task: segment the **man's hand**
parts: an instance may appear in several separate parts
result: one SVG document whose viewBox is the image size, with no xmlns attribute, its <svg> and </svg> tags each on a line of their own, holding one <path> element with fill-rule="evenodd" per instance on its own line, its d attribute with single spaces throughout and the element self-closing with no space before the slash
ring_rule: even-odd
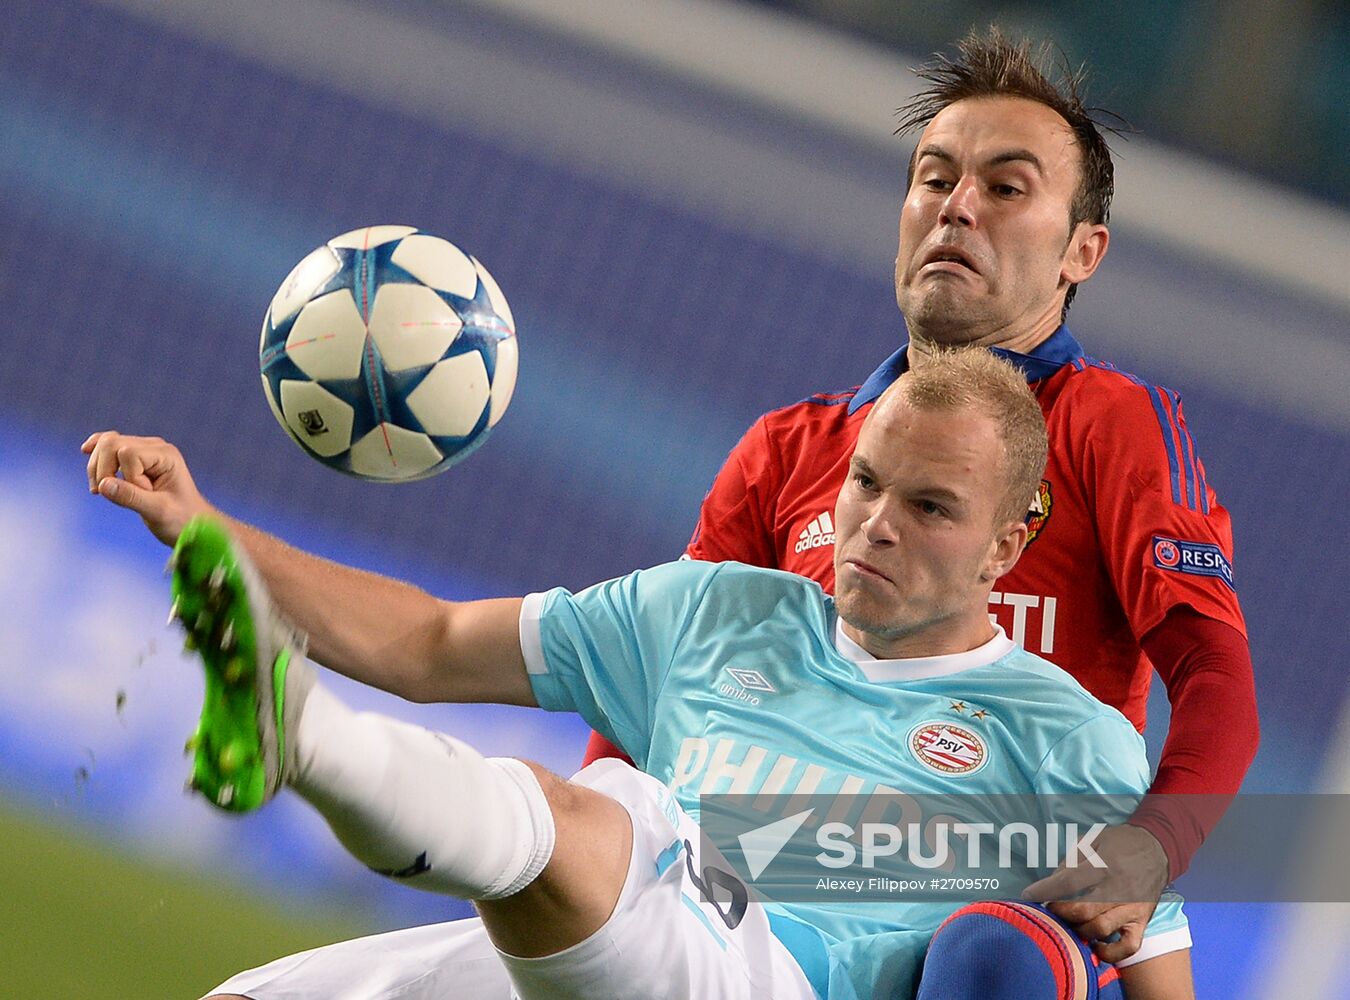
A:
<svg viewBox="0 0 1350 1000">
<path fill-rule="evenodd" d="M 113 430 L 93 434 L 82 444 L 81 451 L 89 456 L 87 470 L 90 492 L 100 494 L 115 504 L 136 511 L 157 539 L 169 546 L 174 545 L 183 527 L 190 518 L 198 514 L 215 512 L 211 506 L 196 488 L 183 457 L 176 447 L 160 438 L 125 436 Z"/>
<path fill-rule="evenodd" d="M 1168 879 L 1168 860 L 1162 847 L 1151 832 L 1126 823 L 1105 829 L 1092 846 L 1107 868 L 1084 865 L 1060 869 L 1024 890 L 1023 899 L 1047 903 L 1049 910 L 1070 925 L 1084 939 L 1093 943 L 1094 950 L 1104 961 L 1117 962 L 1133 955 L 1141 945 L 1144 932 Z M 1118 932 L 1120 938 L 1110 943 L 1103 940 Z"/>
</svg>

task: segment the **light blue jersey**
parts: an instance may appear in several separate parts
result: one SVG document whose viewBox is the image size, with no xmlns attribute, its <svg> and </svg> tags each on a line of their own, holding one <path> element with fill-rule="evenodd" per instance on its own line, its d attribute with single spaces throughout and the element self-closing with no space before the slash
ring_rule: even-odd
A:
<svg viewBox="0 0 1350 1000">
<path fill-rule="evenodd" d="M 881 786 L 914 794 L 1143 794 L 1149 783 L 1143 740 L 1122 714 L 1093 698 L 1064 671 L 1012 644 L 1002 633 L 975 651 L 923 659 L 875 660 L 840 632 L 832 600 L 814 583 L 796 575 L 729 563 L 678 562 L 631 574 L 572 595 L 561 589 L 525 599 L 520 633 L 535 698 L 544 709 L 579 712 L 592 727 L 624 749 L 642 769 L 666 783 L 687 813 L 698 818 L 701 794 L 868 793 Z M 923 954 L 934 930 L 959 903 L 765 903 L 771 914 L 804 922 L 818 931 L 828 953 L 830 997 L 896 997 L 916 990 Z M 1179 898 L 1168 896 L 1150 923 L 1141 956 L 1190 945 Z M 801 943 L 779 934 L 790 949 Z"/>
</svg>

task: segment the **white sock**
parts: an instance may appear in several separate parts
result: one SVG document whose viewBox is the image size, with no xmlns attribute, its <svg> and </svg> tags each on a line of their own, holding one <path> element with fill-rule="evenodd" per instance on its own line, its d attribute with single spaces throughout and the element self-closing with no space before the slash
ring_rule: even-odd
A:
<svg viewBox="0 0 1350 1000">
<path fill-rule="evenodd" d="M 317 683 L 308 695 L 295 733 L 298 766 L 289 784 L 321 813 L 345 848 L 368 867 L 422 889 L 468 899 L 498 899 L 521 891 L 539 875 L 553 853 L 555 829 L 550 807 L 531 769 L 511 758 L 486 758 L 454 738 L 373 713 L 356 713 Z"/>
</svg>

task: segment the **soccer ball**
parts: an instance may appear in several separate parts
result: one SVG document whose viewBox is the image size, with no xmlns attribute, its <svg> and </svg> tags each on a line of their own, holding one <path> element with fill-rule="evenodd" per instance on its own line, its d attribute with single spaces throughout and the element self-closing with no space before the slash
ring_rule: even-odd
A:
<svg viewBox="0 0 1350 1000">
<path fill-rule="evenodd" d="M 309 454 L 331 468 L 368 480 L 397 481 L 421 479 L 451 467 L 480 446 L 508 408 L 516 380 L 518 355 L 511 310 L 495 281 L 481 264 L 449 242 L 406 226 L 374 226 L 341 234 L 300 260 L 276 292 L 261 326 L 260 363 L 263 386 L 273 414 L 292 438 Z"/>
</svg>

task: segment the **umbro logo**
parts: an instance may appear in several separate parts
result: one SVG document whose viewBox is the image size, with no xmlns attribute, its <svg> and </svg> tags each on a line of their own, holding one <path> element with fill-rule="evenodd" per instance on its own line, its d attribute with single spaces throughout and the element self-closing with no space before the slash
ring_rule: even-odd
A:
<svg viewBox="0 0 1350 1000">
<path fill-rule="evenodd" d="M 799 554 L 811 549 L 834 544 L 836 538 L 835 529 L 829 511 L 825 511 L 811 520 L 801 532 L 795 546 L 794 551 Z"/>
<path fill-rule="evenodd" d="M 739 668 L 727 668 L 727 673 L 733 677 L 741 686 L 747 689 L 771 693 L 776 693 L 776 689 L 758 670 Z"/>
<path fill-rule="evenodd" d="M 760 698 L 752 692 L 776 693 L 776 689 L 768 679 L 757 670 L 752 669 L 727 667 L 726 671 L 736 683 L 723 682 L 717 688 L 718 693 L 753 706 L 760 704 Z"/>
</svg>

